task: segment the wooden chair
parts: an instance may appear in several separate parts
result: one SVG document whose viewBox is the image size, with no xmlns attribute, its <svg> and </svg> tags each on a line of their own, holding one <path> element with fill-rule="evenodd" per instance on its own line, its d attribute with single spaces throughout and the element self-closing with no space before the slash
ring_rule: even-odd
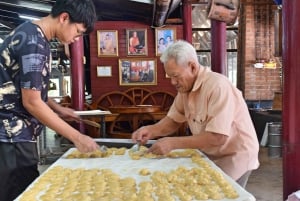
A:
<svg viewBox="0 0 300 201">
<path fill-rule="evenodd" d="M 133 100 L 130 96 L 125 93 L 118 91 L 114 91 L 103 94 L 100 98 L 99 98 L 92 104 L 92 108 L 97 109 L 105 110 L 109 110 L 110 105 L 111 106 L 118 105 L 134 105 L 134 101 Z"/>
<path fill-rule="evenodd" d="M 148 94 L 142 99 L 141 104 L 146 105 L 160 105 L 163 111 L 168 111 L 173 102 L 175 97 L 172 93 L 164 91 L 153 91 Z"/>
<path fill-rule="evenodd" d="M 161 111 L 152 113 L 152 117 L 153 121 L 152 124 L 156 122 L 165 117 L 168 111 L 174 100 L 174 96 L 175 97 L 172 93 L 164 91 L 154 91 L 145 96 L 141 102 L 142 105 L 157 105 L 161 106 Z M 148 122 L 148 124 L 151 124 L 151 122 Z"/>
<path fill-rule="evenodd" d="M 154 119 L 151 113 L 131 114 L 126 114 L 122 113 L 124 114 L 119 114 L 116 118 L 111 124 L 109 128 L 108 135 L 109 137 L 114 138 L 131 138 L 132 131 L 133 132 L 134 132 L 136 128 L 135 128 L 137 125 L 137 128 L 150 124 L 154 123 Z M 137 116 L 132 116 L 134 115 L 138 115 L 138 122 L 136 118 Z"/>
<path fill-rule="evenodd" d="M 114 122 L 113 120 L 109 126 L 107 134 L 108 138 L 123 138 L 127 139 L 131 138 L 131 134 L 132 132 L 131 127 L 132 129 L 132 123 L 128 117 L 128 116 L 123 115 L 119 115 L 115 118 Z"/>
<path fill-rule="evenodd" d="M 130 96 L 130 98 L 131 96 L 134 102 L 134 105 L 138 105 L 142 103 L 141 102 L 145 96 L 152 92 L 150 89 L 148 89 L 140 87 L 132 87 L 134 88 L 130 88 L 124 91 L 124 93 Z"/>
<path fill-rule="evenodd" d="M 113 91 L 104 94 L 99 98 L 91 105 L 93 109 L 109 110 L 109 107 L 117 105 L 134 105 L 134 101 L 133 100 L 130 96 L 125 93 L 118 91 Z M 121 137 L 119 137 L 114 135 L 114 131 L 116 130 L 120 130 L 120 132 L 127 133 L 127 129 L 126 129 L 128 122 L 127 120 L 122 121 L 122 122 L 118 120 L 119 114 L 115 114 L 113 113 L 112 115 L 108 115 L 105 119 L 106 123 L 107 132 L 106 132 L 108 137 L 119 138 Z"/>
<path fill-rule="evenodd" d="M 162 107 L 162 111 L 160 112 L 156 112 L 152 114 L 154 120 L 153 124 L 154 123 L 165 117 L 173 102 L 175 97 L 175 95 L 169 92 L 165 91 L 155 91 L 150 93 L 146 96 L 144 98 L 141 102 L 141 104 L 147 105 L 148 104 L 155 105 L 159 105 Z M 173 134 L 173 136 L 178 136 L 187 135 L 187 125 L 185 122 L 178 130 L 178 131 Z"/>
<path fill-rule="evenodd" d="M 91 137 L 95 138 L 99 138 L 100 137 L 100 133 L 101 125 L 98 118 L 92 117 L 88 117 L 90 118 L 85 118 L 83 121 L 86 133 L 88 135 Z M 91 104 L 85 103 L 84 106 L 84 110 L 94 110 L 93 106 Z"/>
<path fill-rule="evenodd" d="M 85 134 L 89 135 L 91 137 L 96 138 L 100 136 L 100 132 L 101 126 L 99 121 L 95 118 L 86 118 L 81 120 L 81 123 L 83 123 L 85 128 Z M 65 107 L 72 108 L 71 99 L 67 101 L 64 101 L 63 103 L 59 103 L 61 104 L 61 106 Z M 91 110 L 93 109 L 92 106 L 87 103 L 85 103 L 84 106 L 84 110 Z M 70 125 L 74 127 L 75 126 L 79 123 L 73 122 L 68 122 Z"/>
<path fill-rule="evenodd" d="M 68 107 L 71 108 L 72 106 L 71 101 L 71 97 L 68 95 L 63 97 L 62 98 L 59 104 L 64 107 Z"/>
</svg>

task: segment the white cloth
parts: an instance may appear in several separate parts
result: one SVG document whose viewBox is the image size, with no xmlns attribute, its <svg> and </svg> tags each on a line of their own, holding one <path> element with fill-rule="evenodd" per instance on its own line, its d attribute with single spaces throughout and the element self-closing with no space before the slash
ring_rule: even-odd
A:
<svg viewBox="0 0 300 201">
<path fill-rule="evenodd" d="M 265 147 L 266 145 L 267 147 L 268 141 L 268 127 L 269 123 L 266 123 L 263 135 L 261 140 L 260 145 Z"/>
<path fill-rule="evenodd" d="M 285 201 L 300 201 L 300 190 L 297 191 L 288 196 L 288 199 Z"/>
</svg>

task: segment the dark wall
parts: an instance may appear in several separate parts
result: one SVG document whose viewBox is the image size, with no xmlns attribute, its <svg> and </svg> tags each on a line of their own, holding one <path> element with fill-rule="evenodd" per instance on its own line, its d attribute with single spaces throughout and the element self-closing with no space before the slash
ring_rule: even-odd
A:
<svg viewBox="0 0 300 201">
<path fill-rule="evenodd" d="M 91 91 L 94 102 L 98 97 L 107 92 L 115 90 L 119 90 L 122 91 L 135 86 L 120 86 L 119 81 L 119 59 L 147 59 L 151 58 L 156 60 L 157 66 L 157 85 L 136 85 L 154 90 L 162 90 L 171 92 L 176 93 L 175 89 L 170 83 L 170 79 L 166 77 L 162 64 L 160 63 L 159 56 L 156 56 L 155 45 L 155 29 L 150 27 L 148 24 L 144 24 L 139 22 L 125 21 L 105 21 L 101 22 L 96 22 L 94 31 L 90 35 L 90 67 Z M 127 44 L 126 29 L 147 29 L 147 34 L 148 56 L 127 56 Z M 118 30 L 118 56 L 104 56 L 98 57 L 97 30 L 109 30 L 107 31 Z M 97 66 L 112 66 L 112 77 L 97 77 Z M 182 25 L 175 25 L 173 26 L 167 26 L 163 28 L 176 28 L 176 39 L 183 39 L 183 29 Z"/>
</svg>

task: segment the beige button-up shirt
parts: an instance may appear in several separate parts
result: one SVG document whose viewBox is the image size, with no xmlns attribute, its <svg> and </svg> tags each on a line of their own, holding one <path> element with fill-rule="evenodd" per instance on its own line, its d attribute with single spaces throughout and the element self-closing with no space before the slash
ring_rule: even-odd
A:
<svg viewBox="0 0 300 201">
<path fill-rule="evenodd" d="M 232 85 L 230 81 L 224 76 L 220 74 L 212 72 L 207 68 L 201 66 L 198 76 L 191 92 L 187 93 L 178 93 L 168 113 L 168 117 L 177 122 L 188 122 L 189 127 L 193 135 L 200 135 L 204 131 L 222 134 L 228 136 L 226 143 L 219 147 L 210 147 L 200 151 L 204 153 L 222 169 L 227 174 L 236 180 L 249 170 L 257 169 L 259 165 L 258 156 L 259 144 L 255 130 L 245 101 L 240 91 Z"/>
</svg>

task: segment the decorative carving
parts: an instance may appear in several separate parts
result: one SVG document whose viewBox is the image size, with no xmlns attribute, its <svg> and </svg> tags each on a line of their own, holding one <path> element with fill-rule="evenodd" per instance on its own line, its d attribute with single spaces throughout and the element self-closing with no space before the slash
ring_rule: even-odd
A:
<svg viewBox="0 0 300 201">
<path fill-rule="evenodd" d="M 163 27 L 170 13 L 174 11 L 178 6 L 180 4 L 181 0 L 154 0 L 153 11 L 153 19 L 152 26 L 155 27 Z"/>
<path fill-rule="evenodd" d="M 167 18 L 169 13 L 169 9 L 171 1 L 172 0 L 156 0 L 154 1 L 153 14 L 153 25 L 151 25 L 155 27 L 159 27 L 163 26 Z"/>
<path fill-rule="evenodd" d="M 212 0 L 209 2 L 208 11 L 208 18 L 225 22 L 229 25 L 230 25 L 234 24 L 238 15 L 240 3 L 239 0 Z"/>
</svg>

